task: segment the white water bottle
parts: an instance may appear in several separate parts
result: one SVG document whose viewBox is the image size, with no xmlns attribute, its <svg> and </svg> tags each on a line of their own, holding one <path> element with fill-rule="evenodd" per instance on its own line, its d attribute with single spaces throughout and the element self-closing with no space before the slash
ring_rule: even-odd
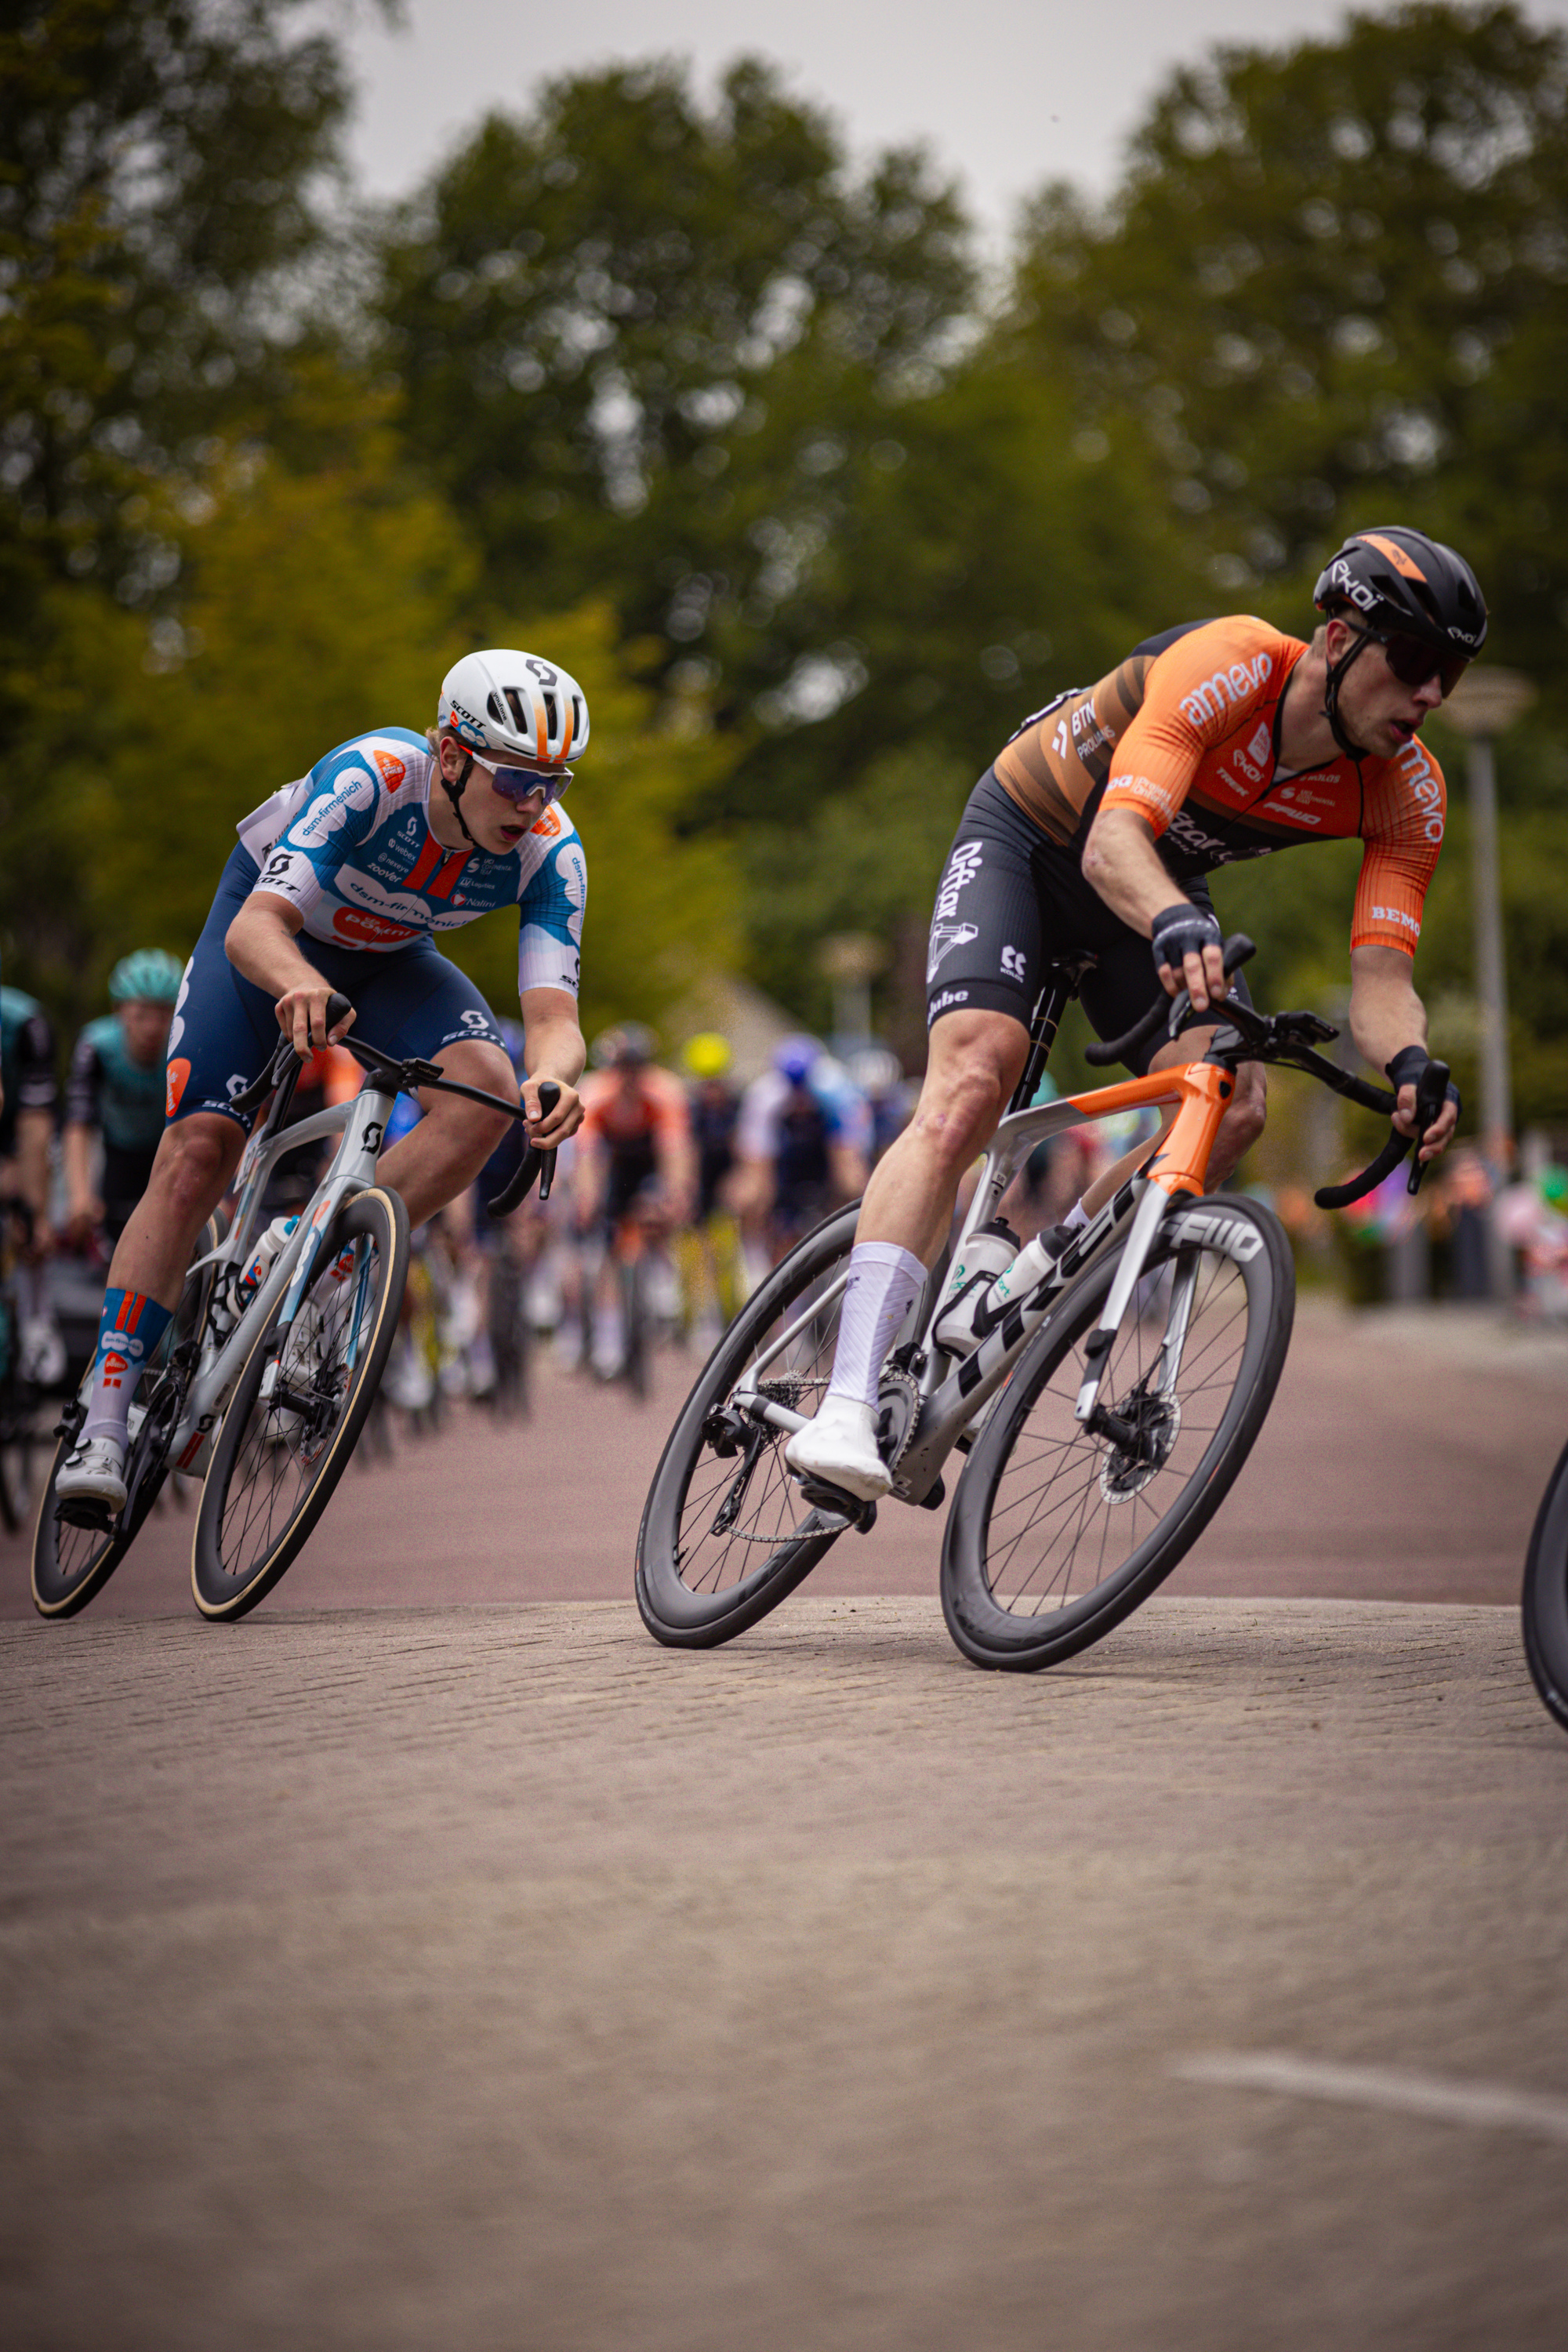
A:
<svg viewBox="0 0 1568 2352">
<path fill-rule="evenodd" d="M 275 1218 L 258 1241 L 252 1256 L 245 1267 L 238 1285 L 237 1300 L 241 1309 L 247 1306 L 266 1279 L 300 1219 L 296 1216 Z"/>
<path fill-rule="evenodd" d="M 935 1341 L 951 1354 L 969 1354 L 977 1344 L 981 1335 L 975 1325 L 976 1310 L 995 1279 L 1016 1260 L 1020 1247 L 1018 1236 L 1003 1218 L 996 1218 L 974 1233 L 954 1263 L 933 1329 Z"/>
<path fill-rule="evenodd" d="M 993 1322 L 1016 1302 L 1026 1297 L 1059 1260 L 1070 1237 L 1058 1225 L 1038 1233 L 1019 1253 L 1011 1265 L 997 1276 L 985 1298 L 986 1312 Z"/>
</svg>

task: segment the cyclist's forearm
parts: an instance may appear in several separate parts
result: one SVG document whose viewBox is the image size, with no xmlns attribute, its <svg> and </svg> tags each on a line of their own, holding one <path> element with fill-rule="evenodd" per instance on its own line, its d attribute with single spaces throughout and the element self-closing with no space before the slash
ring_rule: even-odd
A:
<svg viewBox="0 0 1568 2352">
<path fill-rule="evenodd" d="M 1425 1008 L 1414 987 L 1412 961 L 1400 950 L 1391 948 L 1362 948 L 1352 953 L 1350 1024 L 1355 1045 L 1365 1059 L 1379 1074 L 1403 1047 L 1427 1043 L 1427 1024 Z"/>
<path fill-rule="evenodd" d="M 264 905 L 253 897 L 241 908 L 226 932 L 226 953 L 240 974 L 278 1000 L 292 990 L 322 986 L 321 976 L 295 943 L 302 921 L 295 910 L 276 898 Z"/>
<path fill-rule="evenodd" d="M 87 1213 L 94 1202 L 90 1163 L 93 1129 L 88 1123 L 69 1121 L 63 1130 L 62 1154 L 66 1185 L 68 1215 L 74 1217 Z"/>
<path fill-rule="evenodd" d="M 1086 879 L 1121 921 L 1148 937 L 1155 917 L 1186 895 L 1160 859 L 1150 825 L 1133 811 L 1118 808 L 1101 812 L 1091 826 L 1082 852 L 1082 870 Z"/>
</svg>

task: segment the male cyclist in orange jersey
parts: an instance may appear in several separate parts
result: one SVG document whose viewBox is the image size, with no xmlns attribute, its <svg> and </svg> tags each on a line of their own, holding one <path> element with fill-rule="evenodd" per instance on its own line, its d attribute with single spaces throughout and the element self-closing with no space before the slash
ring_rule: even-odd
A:
<svg viewBox="0 0 1568 2352">
<path fill-rule="evenodd" d="M 1099 959 L 1080 989 L 1086 1013 L 1102 1038 L 1130 1030 L 1158 992 L 1188 989 L 1197 1010 L 1223 1001 L 1222 935 L 1204 877 L 1215 866 L 1320 839 L 1359 836 L 1365 844 L 1351 930 L 1351 1029 L 1360 1051 L 1394 1084 L 1400 1132 L 1414 1130 L 1416 1082 L 1426 1064 L 1426 1017 L 1412 982 L 1423 904 L 1443 839 L 1444 781 L 1418 732 L 1486 640 L 1487 609 L 1471 569 L 1450 549 L 1394 525 L 1352 535 L 1321 574 L 1313 598 L 1325 621 L 1307 645 L 1249 615 L 1185 625 L 1146 641 L 1092 688 L 1069 690 L 1024 723 L 973 793 L 939 887 L 927 965 L 930 1061 L 915 1118 L 874 1171 L 858 1220 L 832 1379 L 816 1417 L 786 1447 L 790 1468 L 868 1500 L 889 1489 L 875 1439 L 879 1365 L 949 1231 L 959 1178 L 992 1136 L 1024 1066 L 1031 1013 L 1047 961 L 1077 950 Z M 1263 1070 L 1244 1065 L 1209 1165 L 1216 1181 L 1228 1173 L 1265 1123 Z M 1198 1028 L 1133 1064 L 1139 1071 L 1201 1057 L 1215 1031 Z M 1091 1216 L 1158 1139 L 1099 1178 L 1068 1222 Z M 1459 1106 L 1454 1091 L 1418 1150 L 1429 1160 L 1452 1137 Z"/>
</svg>

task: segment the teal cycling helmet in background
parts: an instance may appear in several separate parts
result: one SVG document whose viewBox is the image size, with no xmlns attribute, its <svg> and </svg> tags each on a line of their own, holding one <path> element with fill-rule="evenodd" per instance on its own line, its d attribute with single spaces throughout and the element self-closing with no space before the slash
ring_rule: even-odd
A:
<svg viewBox="0 0 1568 2352">
<path fill-rule="evenodd" d="M 143 1001 L 174 1005 L 178 996 L 184 969 L 178 959 L 160 949 L 143 949 L 126 955 L 113 967 L 109 982 L 109 992 L 112 1003 Z"/>
</svg>

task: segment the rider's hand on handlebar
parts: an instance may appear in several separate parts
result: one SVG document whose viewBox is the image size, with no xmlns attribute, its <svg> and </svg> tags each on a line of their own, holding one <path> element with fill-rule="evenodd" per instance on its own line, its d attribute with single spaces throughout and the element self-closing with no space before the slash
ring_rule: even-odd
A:
<svg viewBox="0 0 1568 2352">
<path fill-rule="evenodd" d="M 1216 919 L 1184 900 L 1164 909 L 1153 919 L 1151 943 L 1160 981 L 1167 994 L 1173 998 L 1184 986 L 1194 1009 L 1200 1012 L 1223 1002 L 1230 991 L 1223 962 L 1223 937 Z"/>
<path fill-rule="evenodd" d="M 533 1148 L 542 1150 L 555 1150 L 574 1132 L 584 1115 L 578 1091 L 563 1080 L 555 1080 L 560 1095 L 552 1113 L 542 1118 L 539 1099 L 539 1077 L 526 1079 L 521 1089 L 521 1099 L 528 1118 L 527 1139 Z"/>
<path fill-rule="evenodd" d="M 1436 1120 L 1427 1127 L 1417 1151 L 1417 1158 L 1424 1163 L 1429 1162 L 1439 1155 L 1451 1140 L 1457 1126 L 1460 1106 L 1454 1090 L 1450 1090 Z M 1392 1116 L 1392 1126 L 1401 1135 L 1411 1136 L 1417 1132 L 1415 1082 L 1412 1080 L 1397 1087 L 1397 1108 Z"/>
<path fill-rule="evenodd" d="M 312 985 L 289 990 L 277 1001 L 276 1011 L 280 1030 L 289 1040 L 302 1061 L 312 1050 L 341 1040 L 352 1026 L 355 1016 L 353 1011 L 329 1034 L 327 1024 L 327 1004 L 335 992 L 324 980 Z"/>
</svg>

